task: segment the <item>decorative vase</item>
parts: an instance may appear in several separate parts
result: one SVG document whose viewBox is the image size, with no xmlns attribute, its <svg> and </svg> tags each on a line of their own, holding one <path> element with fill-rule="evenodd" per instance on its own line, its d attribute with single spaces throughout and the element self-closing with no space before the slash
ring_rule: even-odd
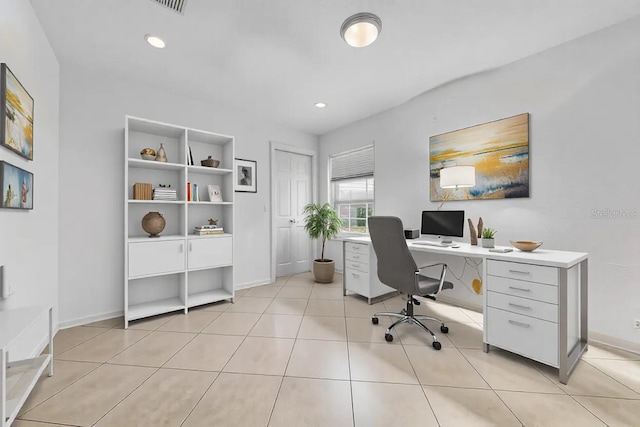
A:
<svg viewBox="0 0 640 427">
<path fill-rule="evenodd" d="M 164 218 L 161 213 L 157 212 L 149 212 L 143 217 L 142 222 L 142 227 L 144 231 L 150 234 L 149 238 L 150 237 L 159 237 L 159 234 L 164 230 L 166 223 Z"/>
<path fill-rule="evenodd" d="M 155 161 L 167 162 L 167 158 L 165 149 L 164 148 L 162 142 L 160 146 L 160 147 L 157 151 Z"/>
<path fill-rule="evenodd" d="M 491 238 L 482 238 L 482 247 L 485 248 L 494 248 L 495 243 L 495 239 Z"/>
</svg>

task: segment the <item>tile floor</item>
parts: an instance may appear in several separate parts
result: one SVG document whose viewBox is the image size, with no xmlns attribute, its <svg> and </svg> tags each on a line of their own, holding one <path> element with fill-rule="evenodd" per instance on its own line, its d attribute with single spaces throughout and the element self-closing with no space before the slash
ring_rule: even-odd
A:
<svg viewBox="0 0 640 427">
<path fill-rule="evenodd" d="M 384 342 L 384 331 L 389 321 L 383 317 L 377 326 L 371 325 L 370 315 L 379 310 L 398 311 L 405 304 L 400 296 L 369 306 L 360 296 L 342 296 L 340 275 L 332 285 L 314 284 L 310 273 L 279 279 L 276 283 L 238 292 L 235 304 L 219 303 L 192 310 L 189 314 L 171 314 L 135 322 L 125 331 L 119 318 L 60 331 L 55 338 L 55 376 L 42 378 L 25 405 L 14 427 L 77 426 L 402 426 L 640 426 L 640 356 L 599 346 L 591 346 L 566 386 L 559 383 L 554 370 L 503 351 L 481 352 L 481 314 L 429 301 L 419 307 L 420 312 L 435 314 L 449 323 L 449 335 L 438 334 L 443 346 L 440 352 L 433 350 L 426 335 L 416 327 L 403 325 L 392 343 Z"/>
</svg>

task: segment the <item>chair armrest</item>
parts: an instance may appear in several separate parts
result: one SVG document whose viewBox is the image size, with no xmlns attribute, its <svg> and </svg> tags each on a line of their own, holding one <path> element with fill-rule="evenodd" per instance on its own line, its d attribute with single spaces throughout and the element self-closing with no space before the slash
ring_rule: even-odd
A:
<svg viewBox="0 0 640 427">
<path fill-rule="evenodd" d="M 428 265 L 420 267 L 419 267 L 415 274 L 420 274 L 420 270 L 425 268 L 437 266 L 442 266 L 442 269 L 439 280 L 439 285 L 437 293 L 441 292 L 445 281 L 445 278 L 448 267 L 447 264 L 443 263 L 437 263 Z"/>
<path fill-rule="evenodd" d="M 430 267 L 442 265 L 442 266 L 446 267 L 448 266 L 444 263 L 434 263 L 436 264 L 431 264 L 423 266 L 418 267 L 418 271 L 419 270 Z"/>
</svg>

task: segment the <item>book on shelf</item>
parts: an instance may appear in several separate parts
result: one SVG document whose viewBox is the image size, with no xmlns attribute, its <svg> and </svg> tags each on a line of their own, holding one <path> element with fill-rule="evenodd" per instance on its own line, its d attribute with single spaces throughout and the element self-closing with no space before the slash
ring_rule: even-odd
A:
<svg viewBox="0 0 640 427">
<path fill-rule="evenodd" d="M 220 235 L 224 234 L 224 231 L 221 229 L 215 229 L 213 230 L 194 230 L 194 235 Z"/>
<path fill-rule="evenodd" d="M 209 230 L 222 229 L 222 227 L 215 225 L 199 225 L 194 228 L 197 230 Z"/>
<path fill-rule="evenodd" d="M 190 165 L 194 165 L 192 153 L 190 145 L 188 148 L 189 151 L 188 156 L 188 164 Z"/>
</svg>

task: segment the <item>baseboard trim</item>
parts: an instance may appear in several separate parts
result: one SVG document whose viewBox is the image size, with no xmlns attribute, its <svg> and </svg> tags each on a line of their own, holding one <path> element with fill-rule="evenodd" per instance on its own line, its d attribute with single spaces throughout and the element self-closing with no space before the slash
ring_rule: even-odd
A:
<svg viewBox="0 0 640 427">
<path fill-rule="evenodd" d="M 640 343 L 636 342 L 632 342 L 607 335 L 595 332 L 589 331 L 589 343 L 595 343 L 604 345 L 623 350 L 637 354 L 640 354 Z"/>
<path fill-rule="evenodd" d="M 65 329 L 73 327 L 80 326 L 95 322 L 124 316 L 124 310 L 109 312 L 100 314 L 87 316 L 69 320 L 64 321 L 59 323 L 59 329 Z"/>
<path fill-rule="evenodd" d="M 241 284 L 235 286 L 235 290 L 242 290 L 252 288 L 254 287 L 268 284 L 273 283 L 270 279 L 263 279 L 257 281 L 249 282 Z"/>
</svg>

